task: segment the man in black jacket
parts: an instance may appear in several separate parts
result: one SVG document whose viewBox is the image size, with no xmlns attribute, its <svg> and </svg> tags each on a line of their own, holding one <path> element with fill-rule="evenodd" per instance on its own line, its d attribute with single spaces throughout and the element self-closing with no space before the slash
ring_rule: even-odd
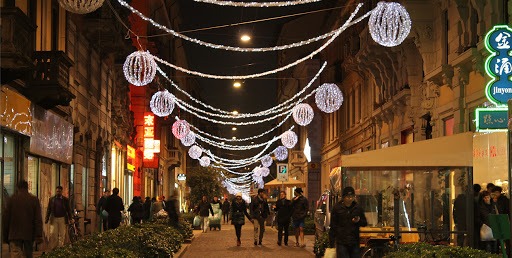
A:
<svg viewBox="0 0 512 258">
<path fill-rule="evenodd" d="M 367 221 L 363 210 L 359 207 L 355 201 L 355 192 L 353 187 L 345 187 L 342 192 L 342 199 L 340 202 L 336 203 L 331 212 L 331 217 L 330 232 L 329 232 L 331 239 L 336 241 L 336 252 L 338 258 L 357 258 L 361 257 L 360 250 L 360 233 L 359 228 L 367 225 Z"/>
<path fill-rule="evenodd" d="M 203 233 L 206 233 L 207 231 L 209 220 L 208 222 L 209 213 L 211 213 L 213 217 L 214 213 L 211 205 L 208 201 L 207 196 L 202 196 L 202 200 L 199 204 L 197 210 L 198 208 L 199 215 L 201 218 L 201 226 Z"/>
<path fill-rule="evenodd" d="M 56 186 L 56 195 L 50 198 L 48 203 L 45 221 L 45 225 L 46 224 L 50 223 L 50 243 L 49 245 L 51 250 L 58 246 L 63 246 L 66 238 L 67 229 L 66 224 L 73 223 L 72 216 L 69 201 L 66 197 L 62 195 L 63 190 L 63 186 Z"/>
<path fill-rule="evenodd" d="M 280 199 L 276 203 L 273 210 L 277 212 L 278 234 L 278 240 L 277 245 L 281 246 L 282 240 L 283 230 L 284 232 L 284 243 L 287 247 L 288 244 L 289 228 L 292 212 L 291 200 L 286 199 L 286 192 L 281 190 L 280 195 Z"/>
<path fill-rule="evenodd" d="M 110 190 L 106 189 L 105 189 L 103 194 L 99 201 L 98 200 L 97 208 L 97 212 L 99 216 L 99 220 L 100 228 L 99 230 L 103 229 L 103 231 L 106 231 L 108 229 L 107 220 L 108 215 L 106 211 L 104 213 L 103 211 L 105 210 L 105 206 L 107 198 L 110 196 Z"/>
<path fill-rule="evenodd" d="M 262 240 L 265 229 L 265 220 L 270 213 L 268 204 L 265 198 L 265 189 L 258 189 L 258 195 L 253 198 L 250 207 L 250 214 L 254 221 L 254 245 L 262 245 Z"/>
<path fill-rule="evenodd" d="M 118 196 L 119 192 L 119 188 L 114 188 L 112 191 L 112 195 L 107 198 L 107 203 L 106 201 L 105 209 L 108 213 L 108 225 L 109 229 L 114 229 L 118 227 L 119 227 L 122 217 L 121 212 L 124 211 L 124 206 L 122 198 Z"/>
<path fill-rule="evenodd" d="M 230 206 L 230 202 L 229 202 L 228 198 L 226 198 L 222 205 L 222 210 L 224 223 L 226 223 L 226 225 L 229 221 Z"/>
<path fill-rule="evenodd" d="M 302 188 L 296 188 L 294 191 L 295 196 L 292 203 L 292 212 L 293 224 L 295 229 L 296 245 L 298 247 L 305 247 L 304 235 L 305 219 L 307 216 L 309 209 L 309 204 L 307 199 L 303 196 L 303 192 Z M 300 236 L 300 241 L 298 240 Z"/>
</svg>

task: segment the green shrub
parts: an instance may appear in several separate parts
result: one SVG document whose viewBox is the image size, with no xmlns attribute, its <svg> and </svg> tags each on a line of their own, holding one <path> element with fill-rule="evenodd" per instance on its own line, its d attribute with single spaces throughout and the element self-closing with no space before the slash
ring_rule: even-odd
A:
<svg viewBox="0 0 512 258">
<path fill-rule="evenodd" d="M 327 231 L 323 233 L 319 238 L 315 239 L 314 250 L 316 257 L 323 257 L 325 253 L 326 248 L 330 247 L 329 246 L 329 236 L 328 231 Z"/>
<path fill-rule="evenodd" d="M 498 258 L 502 256 L 493 254 L 480 250 L 474 249 L 468 247 L 446 246 L 439 245 L 435 246 L 425 243 L 415 243 L 413 244 L 408 244 L 400 245 L 398 250 L 390 253 L 385 256 L 387 258 L 424 258 L 439 257 L 462 258 L 478 258 L 482 257 L 491 258 Z"/>
<path fill-rule="evenodd" d="M 181 218 L 182 218 L 186 221 L 191 225 L 193 224 L 193 221 L 195 217 L 195 214 L 192 212 L 188 213 L 185 213 L 181 214 Z"/>
</svg>

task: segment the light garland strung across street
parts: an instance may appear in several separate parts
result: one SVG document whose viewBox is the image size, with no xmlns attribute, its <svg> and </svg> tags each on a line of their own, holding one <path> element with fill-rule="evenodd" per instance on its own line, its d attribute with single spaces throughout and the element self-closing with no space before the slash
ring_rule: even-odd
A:
<svg viewBox="0 0 512 258">
<path fill-rule="evenodd" d="M 70 12 L 78 14 L 85 14 L 93 12 L 99 8 L 103 5 L 104 0 L 59 0 L 59 3 L 61 7 Z"/>
<path fill-rule="evenodd" d="M 275 113 L 280 112 L 285 105 L 294 100 L 304 93 L 308 89 L 309 89 L 318 78 L 325 68 L 327 64 L 325 61 L 319 70 L 303 89 L 293 96 L 287 100 L 276 106 L 266 110 L 255 113 L 240 113 L 236 115 L 233 115 L 232 112 L 219 109 L 211 106 L 193 97 L 185 91 L 183 90 L 170 79 L 165 72 L 164 72 L 157 66 L 157 70 L 171 85 L 184 94 L 190 99 L 195 102 L 213 111 L 216 111 L 222 114 L 229 114 L 229 118 L 237 119 L 251 117 L 259 116 L 263 116 Z M 295 102 L 290 105 L 286 106 L 287 107 L 293 106 L 298 102 Z M 204 113 L 210 114 L 205 111 L 201 111 Z"/>
<path fill-rule="evenodd" d="M 331 37 L 345 29 L 347 29 L 342 27 L 317 37 L 302 41 L 290 44 L 279 46 L 270 47 L 262 48 L 249 48 L 229 46 L 222 45 L 210 43 L 186 36 L 156 22 L 152 19 L 146 16 L 131 6 L 123 0 L 118 0 L 119 3 L 129 9 L 133 13 L 137 15 L 142 19 L 149 22 L 155 27 L 164 31 L 176 37 L 204 46 L 216 49 L 220 49 L 229 51 L 244 52 L 263 52 L 276 51 L 288 49 L 302 46 L 307 45 L 326 38 Z M 352 14 L 351 17 L 353 18 L 363 4 L 361 2 Z"/>
<path fill-rule="evenodd" d="M 232 1 L 214 0 L 195 0 L 193 1 L 198 2 L 219 5 L 223 6 L 244 7 L 281 7 L 297 5 L 304 4 L 313 3 L 323 1 L 321 0 L 298 0 L 292 1 L 270 2 L 236 2 Z"/>
<path fill-rule="evenodd" d="M 347 28 L 352 25 L 357 23 L 371 14 L 371 12 L 369 12 L 363 16 L 357 19 L 356 21 L 348 23 L 353 18 L 352 15 L 342 27 L 344 29 L 339 31 L 335 34 L 325 43 L 319 48 L 308 55 L 293 62 L 287 65 L 271 70 L 265 72 L 242 75 L 237 76 L 233 75 L 220 75 L 208 74 L 187 69 L 170 63 L 166 61 L 155 56 L 153 56 L 155 60 L 167 66 L 179 71 L 190 74 L 206 78 L 218 79 L 241 80 L 260 77 L 276 73 L 287 69 L 307 60 L 312 58 L 319 53 L 329 45 Z"/>
<path fill-rule="evenodd" d="M 270 143 L 270 144 L 277 141 L 281 138 L 281 136 L 275 137 L 269 141 L 257 144 L 247 145 L 232 145 L 219 143 L 208 139 L 203 137 L 199 135 L 196 135 L 197 139 L 198 139 L 210 145 L 223 149 L 230 150 L 243 151 L 258 148 L 264 146 L 265 146 Z"/>
</svg>

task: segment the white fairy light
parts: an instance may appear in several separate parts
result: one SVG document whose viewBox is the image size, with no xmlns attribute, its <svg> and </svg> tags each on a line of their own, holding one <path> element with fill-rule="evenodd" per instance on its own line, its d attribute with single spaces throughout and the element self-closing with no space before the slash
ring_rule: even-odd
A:
<svg viewBox="0 0 512 258">
<path fill-rule="evenodd" d="M 329 83 L 325 83 L 319 87 L 316 93 L 315 97 L 315 101 L 318 108 L 322 111 L 326 113 L 331 113 L 339 109 L 343 102 L 343 96 L 341 91 L 336 84 Z"/>
<path fill-rule="evenodd" d="M 286 147 L 282 146 L 278 146 L 274 151 L 274 156 L 275 156 L 277 160 L 282 161 L 288 158 L 288 151 Z"/>
<path fill-rule="evenodd" d="M 261 163 L 263 167 L 270 167 L 272 165 L 273 161 L 273 159 L 268 155 L 266 155 L 261 158 Z"/>
<path fill-rule="evenodd" d="M 181 143 L 185 146 L 190 146 L 194 144 L 196 139 L 196 134 L 194 132 L 190 131 L 189 132 L 185 137 L 184 137 L 180 139 Z"/>
<path fill-rule="evenodd" d="M 135 86 L 143 86 L 151 83 L 154 78 L 156 73 L 156 69 L 157 65 L 152 55 L 148 52 L 140 51 L 136 51 L 129 55 L 126 59 L 123 66 L 123 71 L 126 78 L 129 83 Z"/>
<path fill-rule="evenodd" d="M 369 19 L 369 29 L 371 36 L 375 42 L 383 46 L 390 47 L 396 46 L 402 43 L 410 33 L 412 23 L 409 15 L 406 9 L 401 4 L 394 2 L 379 2 L 374 10 L 373 10 Z"/>
<path fill-rule="evenodd" d="M 197 158 L 201 157 L 202 153 L 202 149 L 198 146 L 197 145 L 193 145 L 189 150 L 188 152 L 189 156 L 193 159 L 199 159 Z"/>
<path fill-rule="evenodd" d="M 348 27 L 359 22 L 361 20 L 367 17 L 372 12 L 368 12 L 367 14 L 353 22 L 350 22 L 357 13 L 363 4 L 362 3 L 358 4 L 358 5 L 345 24 L 339 28 L 323 35 L 317 37 L 302 41 L 280 46 L 269 47 L 263 48 L 248 48 L 232 46 L 228 46 L 216 44 L 205 42 L 195 38 L 192 38 L 168 28 L 167 27 L 156 22 L 152 19 L 146 16 L 136 9 L 129 5 L 126 1 L 122 0 L 117 0 L 121 5 L 127 8 L 133 13 L 140 17 L 143 20 L 147 21 L 155 27 L 164 31 L 176 37 L 204 46 L 216 49 L 220 49 L 229 51 L 246 52 L 260 52 L 277 51 L 302 46 L 316 42 L 329 37 L 337 37 L 344 30 Z"/>
<path fill-rule="evenodd" d="M 199 161 L 200 165 L 203 167 L 208 167 L 210 164 L 210 158 L 206 156 L 204 156 L 200 158 Z"/>
<path fill-rule="evenodd" d="M 243 151 L 258 148 L 264 146 L 265 146 L 279 140 L 280 136 L 279 137 L 275 137 L 272 139 L 262 143 L 247 145 L 233 145 L 224 143 L 224 144 L 209 139 L 198 134 L 196 136 L 199 140 L 215 147 L 227 150 L 234 150 Z"/>
<path fill-rule="evenodd" d="M 298 141 L 298 138 L 295 132 L 290 130 L 285 132 L 281 135 L 281 141 L 282 143 L 285 147 L 290 149 L 294 147 Z"/>
<path fill-rule="evenodd" d="M 296 123 L 302 126 L 306 126 L 307 125 L 313 120 L 314 116 L 314 112 L 312 108 L 309 104 L 305 103 L 301 103 L 294 107 L 293 112 L 292 110 L 294 120 Z"/>
<path fill-rule="evenodd" d="M 78 14 L 85 14 L 90 13 L 95 11 L 103 5 L 104 0 L 59 0 L 59 5 L 60 3 L 61 7 L 70 12 Z"/>
<path fill-rule="evenodd" d="M 260 167 L 255 167 L 253 171 L 253 175 L 256 177 L 260 177 L 261 175 L 262 170 L 261 169 Z"/>
<path fill-rule="evenodd" d="M 267 177 L 270 173 L 270 172 L 269 168 L 265 167 L 261 167 L 259 170 L 262 177 Z"/>
<path fill-rule="evenodd" d="M 150 108 L 153 113 L 158 116 L 163 117 L 167 116 L 171 114 L 174 108 L 174 96 L 166 90 L 162 90 L 164 91 L 159 91 L 154 94 L 151 99 L 150 104 Z"/>
<path fill-rule="evenodd" d="M 174 136 L 178 139 L 180 139 L 186 136 L 190 131 L 190 127 L 187 121 L 185 120 L 180 120 L 178 119 L 177 121 L 173 123 L 172 128 L 172 132 Z"/>
<path fill-rule="evenodd" d="M 278 7 L 291 6 L 295 5 L 312 3 L 322 1 L 320 0 L 300 0 L 292 1 L 270 2 L 236 2 L 232 1 L 214 0 L 194 0 L 194 1 L 203 3 L 214 4 L 223 6 L 244 7 Z"/>
</svg>

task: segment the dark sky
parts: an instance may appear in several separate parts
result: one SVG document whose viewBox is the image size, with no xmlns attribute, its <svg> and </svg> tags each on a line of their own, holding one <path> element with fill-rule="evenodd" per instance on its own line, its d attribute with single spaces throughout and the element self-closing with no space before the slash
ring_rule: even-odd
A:
<svg viewBox="0 0 512 258">
<path fill-rule="evenodd" d="M 331 0 L 325 0 L 320 3 L 302 5 L 290 7 L 256 8 L 229 7 L 203 3 L 198 3 L 192 0 L 179 0 L 181 11 L 182 23 L 179 30 L 188 36 L 217 44 L 252 47 L 267 47 L 276 45 L 282 24 L 298 17 L 261 22 L 219 29 L 211 29 L 194 32 L 185 32 L 187 31 L 221 25 L 231 24 L 316 10 L 331 6 L 337 1 Z M 234 89 L 232 80 L 218 80 L 195 77 L 199 83 L 201 95 L 205 102 L 213 106 L 227 110 L 237 110 L 241 112 L 257 112 L 276 105 L 276 99 L 277 73 L 266 77 L 244 80 L 242 88 Z M 190 69 L 206 73 L 222 75 L 240 75 L 263 72 L 277 67 L 277 52 L 255 53 L 243 53 L 213 49 L 184 41 Z M 252 136 L 268 129 L 278 121 L 271 123 L 266 123 L 239 128 L 236 132 L 231 131 L 231 126 L 221 129 L 222 137 L 238 136 L 238 138 Z M 245 31 L 253 37 L 250 43 L 244 43 L 239 40 L 240 36 Z M 246 158 L 250 153 L 235 152 L 242 158 Z M 256 143 L 266 141 L 267 139 L 254 140 Z"/>
</svg>

